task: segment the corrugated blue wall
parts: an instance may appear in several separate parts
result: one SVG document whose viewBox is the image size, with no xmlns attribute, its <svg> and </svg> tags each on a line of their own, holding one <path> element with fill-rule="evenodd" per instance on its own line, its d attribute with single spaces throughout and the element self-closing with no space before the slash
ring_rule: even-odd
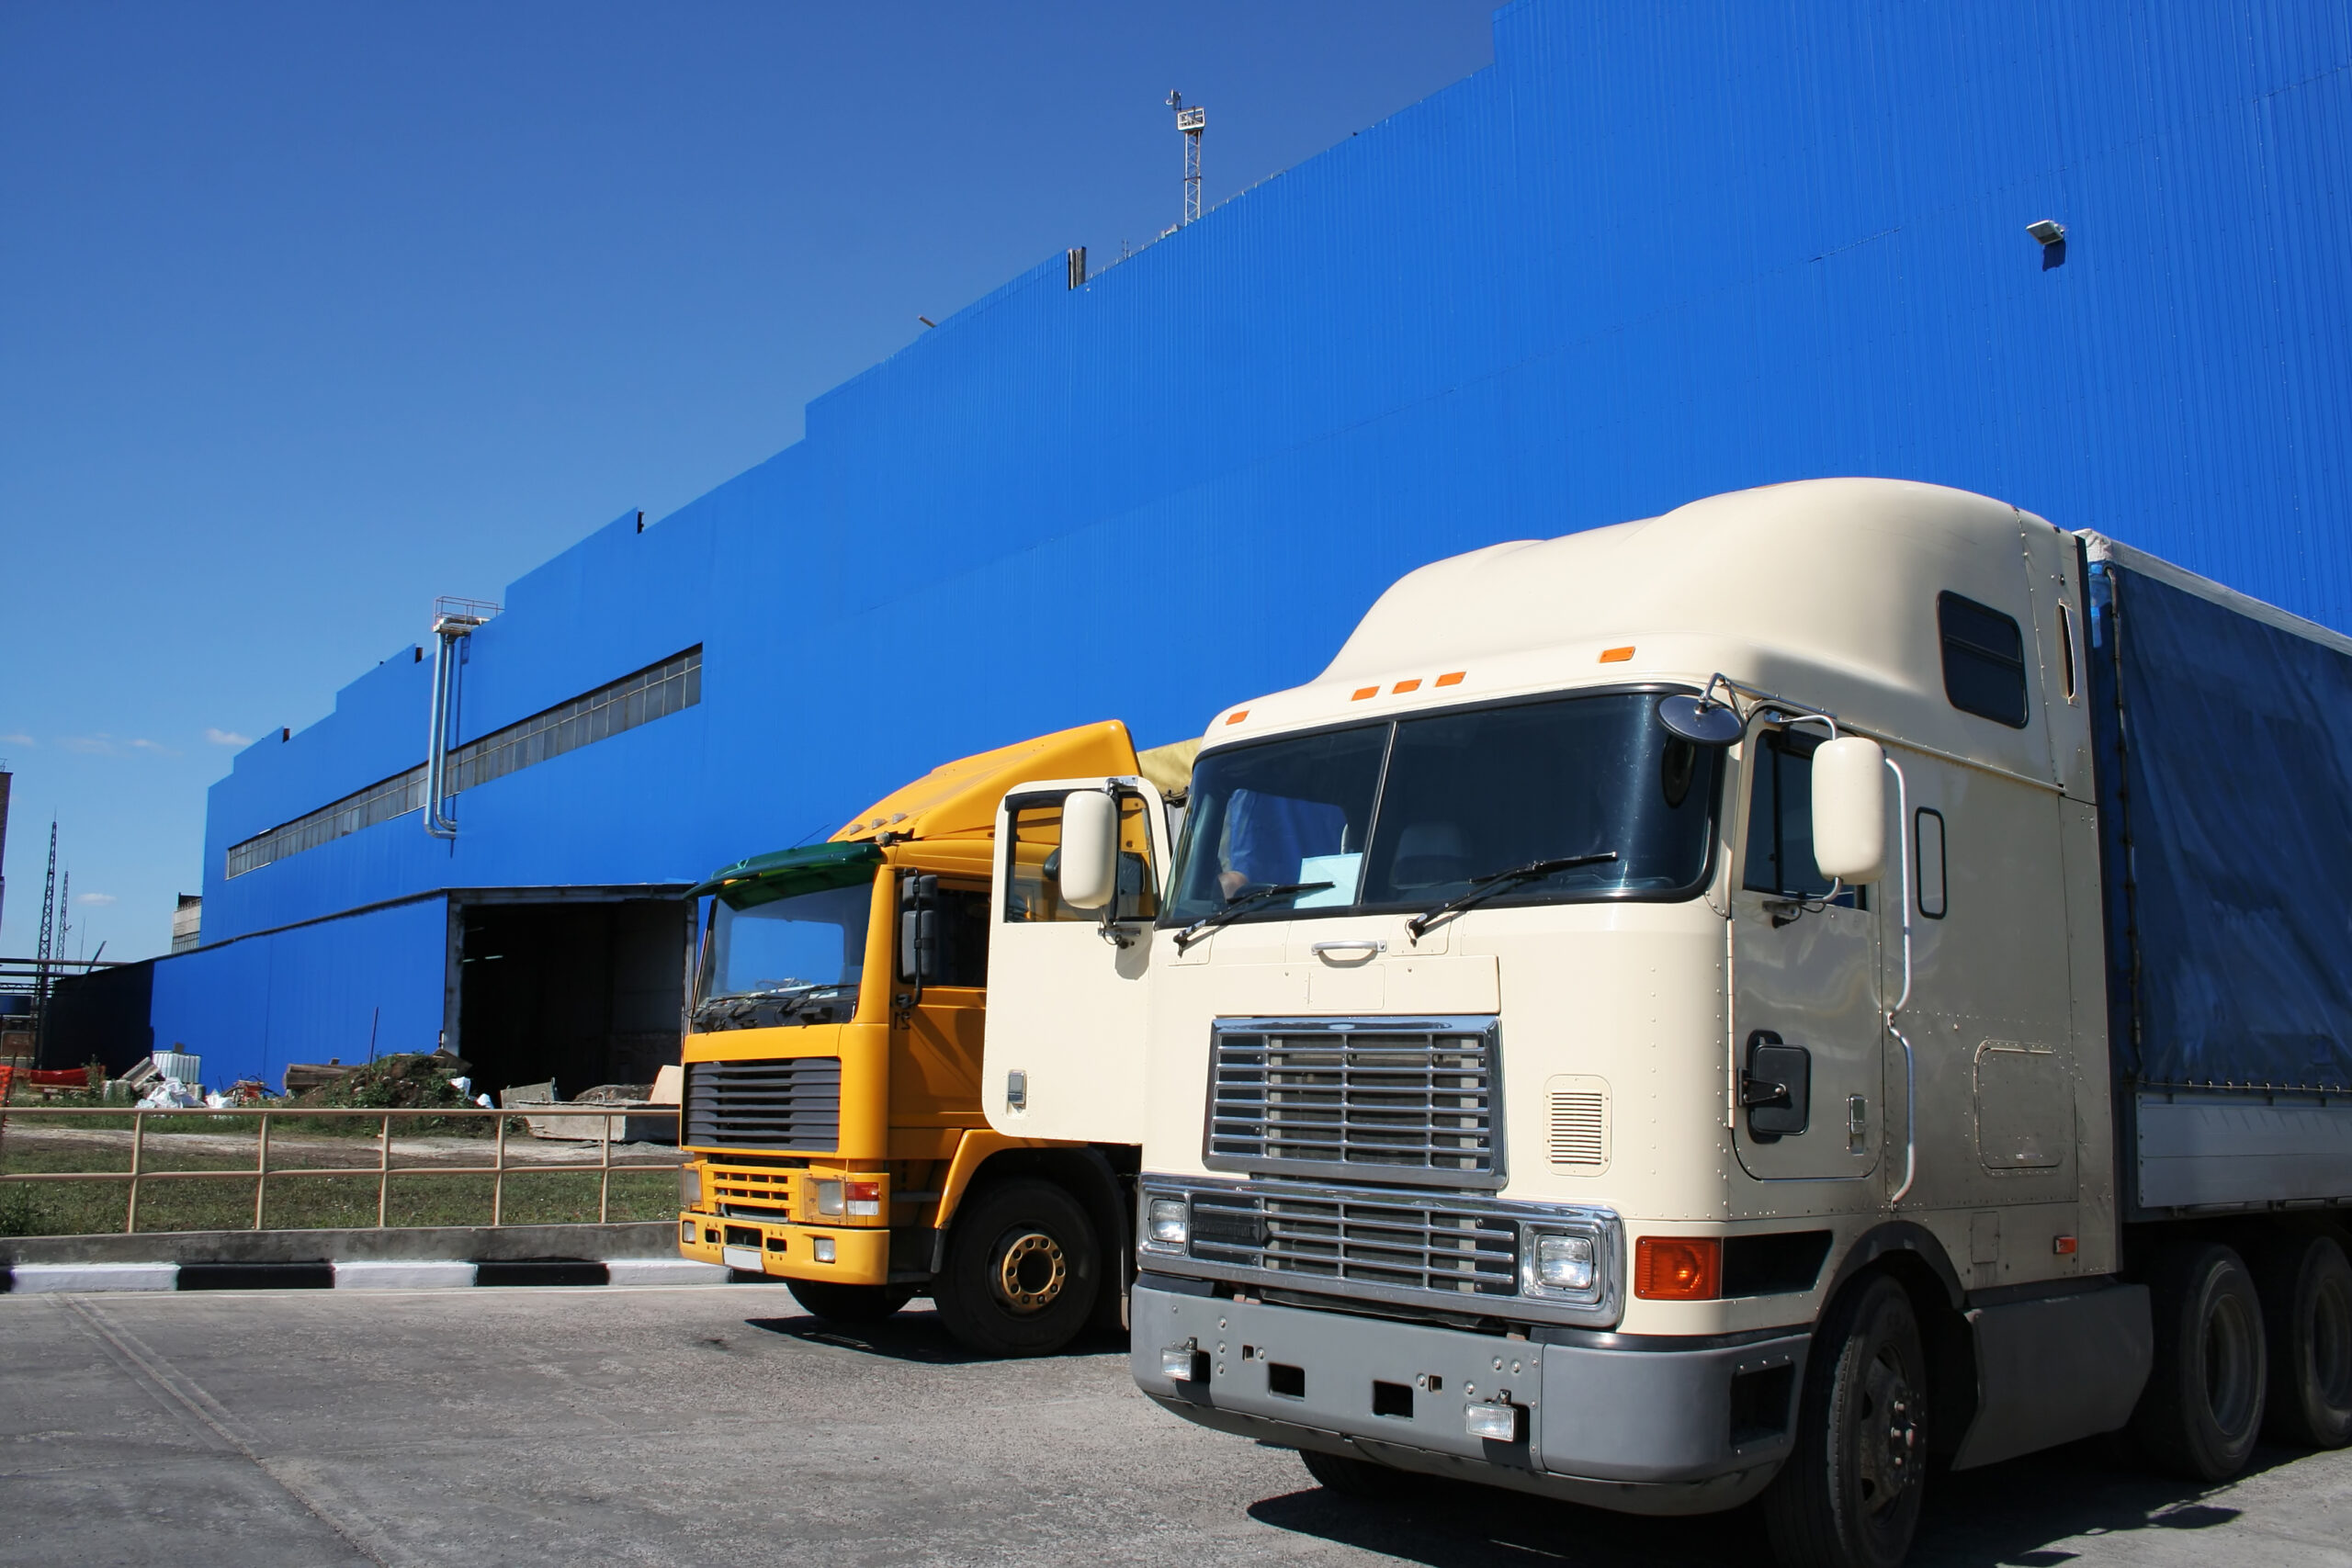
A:
<svg viewBox="0 0 2352 1568">
<path fill-rule="evenodd" d="M 204 1081 L 216 1088 L 248 1076 L 277 1087 L 288 1062 L 364 1062 L 375 1054 L 435 1050 L 442 1028 L 447 900 L 429 897 L 211 947 L 156 963 L 153 1001 L 156 1048 L 191 1051 L 204 1057 Z"/>
<path fill-rule="evenodd" d="M 429 667 L 402 651 L 343 692 L 336 713 L 286 742 L 260 742 L 212 792 L 206 850 L 208 943 L 435 887 L 673 882 L 824 829 L 936 761 L 1059 726 L 1117 715 L 1148 743 L 1195 732 L 1222 703 L 1315 673 L 1381 588 L 1418 563 L 1503 538 L 1562 534 L 1746 485 L 1842 473 L 1915 477 L 1997 494 L 2069 526 L 2093 525 L 2331 625 L 2352 628 L 2352 557 L 2343 536 L 2352 433 L 2352 8 L 2331 3 L 1927 6 L 1836 0 L 1608 6 L 1579 0 L 1526 0 L 1498 13 L 1495 65 L 1271 181 L 1070 292 L 1057 256 L 809 407 L 805 441 L 639 533 L 632 513 L 519 581 L 469 651 L 459 728 L 469 739 L 699 642 L 707 651 L 702 705 L 464 795 L 457 842 L 429 840 L 413 816 L 226 882 L 225 847 L 422 760 Z M 371 960 L 285 1028 L 337 1028 L 392 976 Z M 239 982 L 176 989 L 158 979 L 158 1037 L 185 1034 L 171 998 L 227 998 Z M 2049 217 L 2069 226 L 2065 264 L 2047 270 L 2024 225 Z M 1794 581 L 1770 591 L 1797 617 L 1827 613 Z"/>
</svg>

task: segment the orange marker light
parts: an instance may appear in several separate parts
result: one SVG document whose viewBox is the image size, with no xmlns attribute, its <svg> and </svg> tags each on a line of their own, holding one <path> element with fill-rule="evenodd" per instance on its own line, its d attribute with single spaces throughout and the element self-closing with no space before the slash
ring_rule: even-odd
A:
<svg viewBox="0 0 2352 1568">
<path fill-rule="evenodd" d="M 1380 688 L 1375 685 L 1358 689 L 1353 692 L 1351 700 L 1355 701 L 1364 700 L 1378 695 Z"/>
<path fill-rule="evenodd" d="M 1720 1238 L 1645 1236 L 1636 1242 L 1634 1294 L 1643 1299 L 1687 1301 L 1716 1299 L 1721 1293 L 1722 1247 Z"/>
<path fill-rule="evenodd" d="M 1622 662 L 1631 660 L 1635 650 L 1633 645 L 1605 649 L 1600 654 L 1599 662 Z"/>
<path fill-rule="evenodd" d="M 1460 684 L 1464 680 L 1467 671 L 1455 671 L 1439 675 L 1434 683 L 1440 687 L 1448 687 Z"/>
<path fill-rule="evenodd" d="M 1397 682 L 1392 688 L 1392 694 L 1398 694 L 1411 692 L 1419 689 L 1421 684 L 1420 679 L 1416 678 Z"/>
<path fill-rule="evenodd" d="M 1224 720 L 1227 725 L 1238 724 L 1247 717 L 1249 709 L 1235 710 Z"/>
</svg>

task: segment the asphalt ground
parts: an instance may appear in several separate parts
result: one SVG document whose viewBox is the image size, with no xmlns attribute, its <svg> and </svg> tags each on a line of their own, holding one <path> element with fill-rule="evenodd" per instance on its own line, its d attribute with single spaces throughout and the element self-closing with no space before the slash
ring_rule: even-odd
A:
<svg viewBox="0 0 2352 1568">
<path fill-rule="evenodd" d="M 979 1362 L 956 1350 L 922 1303 L 876 1332 L 840 1333 L 804 1316 L 780 1288 L 739 1287 L 0 1296 L 0 1563 L 226 1565 L 615 1563 L 696 1565 L 1411 1563 L 1444 1568 L 1679 1563 L 1754 1566 L 1765 1560 L 1754 1516 L 1645 1521 L 1460 1485 L 1404 1485 L 1396 1500 L 1364 1504 L 1322 1493 L 1293 1455 L 1205 1431 L 1161 1413 L 1132 1390 L 1120 1345 L 1027 1362 Z M 1922 1565 L 2352 1564 L 2352 1456 L 2265 1450 L 2237 1483 L 2207 1491 L 2143 1474 L 2109 1443 L 2092 1442 L 1979 1472 L 1936 1478 L 1914 1562 Z"/>
</svg>

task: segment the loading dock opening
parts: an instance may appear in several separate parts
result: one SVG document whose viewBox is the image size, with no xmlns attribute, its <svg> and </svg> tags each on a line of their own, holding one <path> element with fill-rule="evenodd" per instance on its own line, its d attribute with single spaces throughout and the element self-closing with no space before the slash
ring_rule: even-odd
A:
<svg viewBox="0 0 2352 1568">
<path fill-rule="evenodd" d="M 451 896 L 448 1047 L 471 1063 L 477 1089 L 497 1093 L 513 1085 L 553 1081 L 564 1098 L 602 1083 L 650 1084 L 660 1066 L 679 1062 L 693 902 L 658 889 L 615 890 L 526 889 L 469 892 Z"/>
</svg>

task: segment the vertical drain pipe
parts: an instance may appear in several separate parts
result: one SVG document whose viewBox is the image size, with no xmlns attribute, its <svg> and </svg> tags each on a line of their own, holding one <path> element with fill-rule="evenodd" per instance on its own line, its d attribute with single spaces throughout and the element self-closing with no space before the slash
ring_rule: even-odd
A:
<svg viewBox="0 0 2352 1568">
<path fill-rule="evenodd" d="M 451 794 L 447 770 L 449 734 L 455 720 L 455 692 L 458 642 L 500 611 L 497 604 L 446 596 L 435 600 L 432 630 L 436 639 L 426 765 L 424 828 L 432 837 L 454 840 L 458 827 L 442 807 Z"/>
</svg>

